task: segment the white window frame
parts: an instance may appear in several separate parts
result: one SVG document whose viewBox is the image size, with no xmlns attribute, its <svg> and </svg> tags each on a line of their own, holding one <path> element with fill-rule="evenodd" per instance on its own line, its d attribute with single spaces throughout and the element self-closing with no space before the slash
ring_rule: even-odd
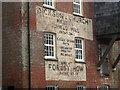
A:
<svg viewBox="0 0 120 90">
<path fill-rule="evenodd" d="M 56 85 L 48 85 L 47 84 L 46 89 L 47 90 L 52 90 L 50 89 L 48 88 L 54 88 L 56 89 L 52 89 L 53 90 L 58 90 L 58 86 Z"/>
<path fill-rule="evenodd" d="M 86 86 L 84 85 L 77 85 L 77 90 L 86 90 Z"/>
<path fill-rule="evenodd" d="M 101 90 L 109 90 L 109 85 L 102 85 Z"/>
<path fill-rule="evenodd" d="M 83 52 L 84 48 L 84 40 L 80 38 L 75 38 L 75 61 L 80 62 L 85 62 L 84 59 L 84 50 Z M 82 59 L 80 59 L 76 58 L 76 50 L 81 50 L 82 52 Z M 76 48 L 76 39 L 81 40 L 82 45 L 82 49 L 78 48 Z"/>
<path fill-rule="evenodd" d="M 43 0 L 43 6 L 48 8 L 55 9 L 54 4 L 54 0 L 47 0 Z M 52 2 L 52 5 L 49 5 L 48 2 L 52 1 L 50 2 Z M 45 3 L 46 1 L 47 3 Z"/>
<path fill-rule="evenodd" d="M 73 0 L 73 14 L 83 16 L 82 11 L 82 0 L 79 0 L 80 3 L 76 3 L 75 0 Z M 74 9 L 75 8 L 74 5 L 78 5 L 80 8 L 80 12 L 79 10 L 80 13 L 75 12 Z"/>
<path fill-rule="evenodd" d="M 46 46 L 50 47 L 48 46 L 50 46 L 54 47 L 54 51 L 53 49 L 54 53 L 54 56 L 44 56 L 45 59 L 56 59 L 56 48 L 55 43 L 56 45 L 55 40 L 55 34 L 51 33 L 44 33 L 44 41 L 45 43 L 45 34 L 48 34 L 53 35 L 53 45 L 47 44 L 44 43 L 44 48 Z"/>
</svg>

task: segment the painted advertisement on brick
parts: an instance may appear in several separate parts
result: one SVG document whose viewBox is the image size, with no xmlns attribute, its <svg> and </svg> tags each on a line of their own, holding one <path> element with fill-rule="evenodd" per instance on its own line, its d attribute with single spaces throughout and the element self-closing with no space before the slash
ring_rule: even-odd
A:
<svg viewBox="0 0 120 90">
<path fill-rule="evenodd" d="M 76 16 L 69 14 L 61 12 L 54 10 L 49 9 L 41 7 L 37 6 L 39 7 L 36 7 L 36 11 L 37 27 L 38 32 L 39 30 L 42 31 L 40 30 L 46 31 L 50 31 L 48 30 L 59 33 L 60 35 L 75 36 L 73 37 L 78 36 L 86 39 L 93 40 L 93 36 L 92 21 L 91 19 L 84 18 L 77 16 Z"/>
<path fill-rule="evenodd" d="M 72 62 L 66 61 L 60 61 L 56 62 L 50 61 L 48 62 L 46 62 L 46 80 L 58 80 L 73 81 L 86 81 L 86 69 L 85 71 L 86 68 L 84 64 L 77 64 L 76 62 L 76 64 Z"/>
<path fill-rule="evenodd" d="M 50 32 L 55 33 L 56 37 L 56 59 L 58 60 L 45 60 L 45 70 L 46 80 L 57 80 L 74 81 L 86 81 L 86 65 L 85 63 L 75 62 L 75 37 L 79 37 L 83 39 L 83 40 L 86 39 L 93 40 L 92 22 L 92 20 L 90 19 L 80 17 L 65 13 L 54 10 L 49 9 L 37 6 L 36 9 L 36 18 L 37 32 L 41 31 L 46 32 Z M 84 58 L 85 60 L 85 56 L 84 54 Z M 85 52 L 85 47 L 84 50 Z"/>
</svg>

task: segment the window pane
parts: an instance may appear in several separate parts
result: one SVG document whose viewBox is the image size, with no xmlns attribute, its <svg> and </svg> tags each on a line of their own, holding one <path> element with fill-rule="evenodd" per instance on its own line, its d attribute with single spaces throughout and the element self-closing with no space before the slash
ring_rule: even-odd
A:
<svg viewBox="0 0 120 90">
<path fill-rule="evenodd" d="M 48 47 L 49 49 L 48 45 L 46 49 L 47 56 L 49 56 L 49 54 Z"/>
<path fill-rule="evenodd" d="M 52 7 L 52 0 L 50 0 L 50 4 Z"/>
<path fill-rule="evenodd" d="M 77 59 L 81 59 L 80 56 L 81 58 L 81 53 L 79 49 L 78 52 L 79 58 Z"/>
<path fill-rule="evenodd" d="M 76 9 L 76 4 L 74 4 L 74 9 Z"/>
<path fill-rule="evenodd" d="M 53 2 L 54 4 L 53 0 L 44 0 L 44 4 L 51 6 L 53 6 Z"/>
<path fill-rule="evenodd" d="M 79 59 L 82 59 L 82 50 L 80 50 L 81 54 L 81 58 Z"/>
</svg>

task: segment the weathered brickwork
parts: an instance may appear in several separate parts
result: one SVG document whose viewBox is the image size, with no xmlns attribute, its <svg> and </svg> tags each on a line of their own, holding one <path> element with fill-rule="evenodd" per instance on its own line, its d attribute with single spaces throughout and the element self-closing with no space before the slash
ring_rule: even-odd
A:
<svg viewBox="0 0 120 90">
<path fill-rule="evenodd" d="M 44 60 L 43 56 L 44 57 L 44 54 L 43 51 L 44 51 L 44 49 L 40 50 L 39 48 L 36 52 L 38 51 L 40 51 L 39 53 L 36 53 L 36 55 L 35 55 L 36 57 L 33 56 L 34 58 L 38 58 L 38 59 L 32 59 L 32 63 L 35 63 L 36 62 L 37 64 L 33 64 L 32 67 L 36 67 L 36 69 L 34 68 L 34 70 L 32 71 L 32 76 L 31 76 L 31 79 L 32 79 L 32 88 L 39 88 L 42 87 L 42 88 L 45 88 L 46 87 L 46 85 L 57 85 L 59 88 L 76 88 L 77 85 L 86 85 L 87 88 L 97 88 L 97 86 L 101 87 L 101 85 L 103 85 L 103 84 L 107 84 L 111 86 L 111 80 L 110 80 L 110 77 L 107 78 L 104 78 L 104 77 L 100 77 L 100 73 L 97 71 L 97 67 L 96 67 L 98 62 L 98 46 L 97 46 L 97 40 L 96 40 L 95 36 L 93 36 L 94 37 L 93 40 L 87 40 L 87 39 L 85 39 L 85 57 L 86 59 L 85 60 L 86 61 L 86 81 L 75 81 L 74 79 L 73 81 L 65 81 L 65 80 L 60 80 L 59 82 L 58 80 L 46 80 L 46 74 L 45 74 L 45 63 L 44 62 L 47 62 Z M 55 6 L 57 11 L 64 12 L 64 13 L 67 13 L 73 15 L 73 4 L 72 3 L 69 3 L 67 2 L 67 3 L 56 3 Z M 84 17 L 92 19 L 92 21 L 93 21 L 93 15 L 94 13 L 93 13 L 93 3 L 83 3 L 83 13 L 85 14 L 83 15 Z M 34 12 L 36 11 L 35 9 L 38 6 L 42 7 L 42 4 L 38 4 L 38 3 L 31 3 L 31 7 L 34 7 L 34 8 L 31 8 L 31 15 L 33 15 L 33 13 L 34 13 L 35 18 L 36 16 Z M 34 48 L 31 48 L 32 50 L 31 51 L 36 50 L 34 48 L 36 48 L 37 49 L 38 46 L 35 45 L 36 43 L 38 43 L 38 41 L 37 42 L 34 41 L 31 42 L 31 44 Z M 40 60 L 40 62 L 43 62 L 40 67 L 39 65 L 37 66 L 38 62 L 37 61 Z M 40 38 L 41 37 L 42 40 L 44 40 L 43 38 L 45 37 L 37 36 L 35 38 Z M 41 27 L 38 28 L 39 29 L 45 25 L 45 23 L 40 23 L 43 24 Z M 36 21 L 36 20 L 33 20 L 33 18 L 35 19 L 34 17 L 31 16 L 32 19 L 31 20 Z M 39 55 L 40 55 L 41 52 L 43 57 L 40 57 Z M 42 45 L 45 45 L 42 43 L 43 41 L 40 40 Z M 37 70 L 40 68 L 42 69 L 42 71 L 41 70 L 40 71 Z M 39 77 L 38 79 L 35 79 L 35 77 Z M 93 28 L 94 28 L 94 22 L 92 22 L 93 23 Z M 36 31 L 36 33 L 39 33 L 39 31 Z M 39 20 L 40 17 L 36 19 Z M 34 40 L 31 35 L 31 39 L 33 39 Z M 33 53 L 31 52 L 31 56 Z M 31 30 L 31 32 L 34 32 Z M 40 58 L 37 57 L 39 56 Z M 43 48 L 44 46 L 42 46 Z M 42 83 L 40 81 L 42 81 Z M 30 22 L 33 23 L 33 22 Z M 38 26 L 38 25 L 35 25 Z M 37 26 L 36 29 L 37 29 Z M 50 31 L 51 29 L 49 30 Z M 43 33 L 44 36 L 44 33 Z M 94 31 L 94 29 L 93 30 Z"/>
<path fill-rule="evenodd" d="M 65 14 L 65 16 L 72 17 L 82 18 L 92 21 L 90 25 L 86 23 L 88 25 L 78 24 L 72 24 L 73 26 L 78 27 L 79 31 L 83 33 L 84 34 L 79 34 L 74 33 L 74 35 L 76 34 L 76 37 L 80 37 L 84 39 L 84 47 L 85 63 L 76 63 L 74 57 L 75 59 L 74 40 L 75 36 L 70 37 L 66 35 L 58 34 L 59 29 L 52 29 L 51 26 L 46 29 L 45 30 L 45 25 L 48 25 L 52 23 L 56 24 L 56 18 L 50 17 L 45 16 L 41 14 L 37 14 L 37 9 L 41 8 L 49 10 L 54 11 L 54 10 L 43 7 L 43 3 L 39 2 L 30 2 L 29 5 L 29 12 L 30 34 L 30 61 L 31 67 L 30 65 L 31 72 L 30 70 L 31 76 L 31 88 L 44 88 L 48 85 L 57 85 L 59 89 L 60 88 L 76 88 L 78 84 L 79 85 L 84 85 L 88 88 L 95 88 L 100 87 L 103 85 L 108 85 L 112 88 L 118 88 L 120 82 L 120 78 L 118 77 L 120 73 L 117 71 L 120 71 L 120 65 L 118 65 L 117 70 L 113 72 L 112 71 L 111 65 L 112 65 L 116 58 L 111 56 L 117 56 L 119 52 L 114 52 L 116 51 L 120 51 L 120 47 L 120 42 L 116 42 L 109 53 L 109 68 L 110 74 L 108 77 L 104 77 L 100 76 L 100 72 L 98 71 L 97 70 L 97 65 L 99 61 L 98 52 L 98 41 L 94 33 L 94 7 L 93 2 L 83 2 L 82 6 L 83 8 L 83 17 L 79 16 L 73 15 L 73 3 L 71 2 L 59 2 L 55 3 L 55 12 Z M 3 4 L 3 6 L 4 11 L 3 12 L 3 73 L 3 86 L 13 86 L 21 88 L 28 88 L 29 84 L 28 85 L 29 81 L 28 79 L 29 75 L 28 62 L 28 22 L 28 6 L 27 8 L 28 3 L 7 3 Z M 55 47 L 57 48 L 57 56 L 58 61 L 50 61 L 44 59 L 45 54 L 44 51 L 44 35 L 45 31 L 49 32 L 53 32 L 55 33 L 57 38 L 56 40 L 57 44 L 59 44 Z M 72 63 L 72 68 L 75 66 L 82 66 L 84 67 L 83 72 L 79 72 L 81 73 L 76 77 L 72 76 L 59 76 L 57 70 L 55 73 L 51 66 L 57 65 L 59 60 L 60 61 L 64 60 L 67 62 L 71 61 Z M 66 39 L 71 39 L 72 45 L 70 42 L 70 45 L 66 45 L 66 47 L 72 47 L 72 48 L 71 52 L 73 56 L 71 57 L 61 56 L 60 45 L 64 44 L 60 41 L 57 41 L 61 37 Z M 48 64 L 50 68 L 48 70 Z"/>
<path fill-rule="evenodd" d="M 3 37 L 2 42 L 3 40 L 2 45 L 2 76 L 3 74 L 2 80 L 3 86 L 9 86 L 22 87 L 22 65 L 21 48 L 21 35 L 20 24 L 21 20 L 20 13 L 20 3 L 3 3 L 2 6 L 2 12 L 3 10 L 2 17 L 3 15 L 2 19 L 3 23 L 2 21 L 2 30 L 3 28 L 2 35 L 2 39 Z M 10 8 L 11 6 L 11 10 L 7 8 Z"/>
<path fill-rule="evenodd" d="M 28 88 L 28 50 L 27 46 L 28 48 L 27 40 L 28 42 L 27 35 L 28 35 L 27 30 L 27 12 L 26 3 L 3 3 L 2 6 L 2 30 L 3 28 L 2 35 L 2 61 L 2 76 L 3 74 L 2 83 L 3 87 L 9 87 L 14 86 L 16 88 L 20 88 L 25 87 L 23 88 Z"/>
</svg>

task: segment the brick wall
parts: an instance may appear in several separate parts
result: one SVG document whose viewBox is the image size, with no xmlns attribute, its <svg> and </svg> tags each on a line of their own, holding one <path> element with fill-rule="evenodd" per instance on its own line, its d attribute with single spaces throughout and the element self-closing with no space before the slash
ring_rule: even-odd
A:
<svg viewBox="0 0 120 90">
<path fill-rule="evenodd" d="M 4 2 L 2 5 L 2 42 L 2 76 L 2 83 L 3 87 L 14 86 L 16 88 L 20 88 L 25 87 L 23 88 L 28 88 L 28 39 L 27 16 L 27 3 L 22 3 L 8 2 Z"/>
<path fill-rule="evenodd" d="M 27 39 L 27 3 L 22 4 L 18 3 L 4 3 L 3 6 L 4 11 L 3 12 L 3 61 L 3 81 L 3 86 L 11 86 L 28 88 L 28 49 L 27 44 L 28 46 Z M 98 42 L 96 39 L 95 35 L 93 33 L 93 40 L 85 40 L 85 52 L 86 60 L 85 58 L 86 64 L 86 81 L 61 81 L 63 80 L 57 81 L 53 80 L 47 81 L 45 79 L 45 69 L 44 50 L 44 32 L 40 31 L 38 32 L 36 29 L 36 6 L 41 6 L 42 8 L 42 3 L 35 3 L 31 2 L 30 4 L 29 2 L 30 8 L 30 19 L 29 17 L 30 23 L 30 45 L 31 73 L 31 87 L 34 88 L 45 88 L 47 84 L 48 85 L 56 85 L 60 88 L 76 88 L 77 85 L 86 85 L 87 88 L 97 88 L 97 86 L 101 87 L 101 85 L 106 84 L 110 85 L 110 87 L 112 87 L 111 76 L 106 78 L 107 77 L 100 77 L 100 72 L 97 71 L 98 55 L 98 45 L 97 47 Z M 61 3 L 58 2 L 54 5 L 56 6 L 56 10 L 67 13 L 72 14 L 73 14 L 73 4 L 72 2 L 66 3 L 61 2 Z M 93 3 L 91 2 L 89 3 L 83 3 L 83 16 L 87 18 L 89 18 L 93 20 L 93 32 L 94 30 L 93 7 Z"/>
<path fill-rule="evenodd" d="M 94 40 L 85 40 L 85 53 L 86 57 L 87 77 L 87 81 L 54 81 L 46 81 L 45 78 L 45 63 L 43 56 L 44 58 L 44 51 L 43 47 L 44 47 L 43 41 L 44 39 L 43 35 L 45 35 L 41 32 L 37 33 L 39 32 L 36 31 L 34 26 L 31 26 L 32 27 L 31 32 L 31 59 L 32 63 L 31 70 L 32 70 L 31 72 L 32 88 L 45 88 L 47 84 L 48 85 L 56 85 L 60 88 L 76 88 L 76 86 L 82 84 L 82 85 L 86 85 L 87 88 L 97 88 L 97 86 L 101 87 L 102 84 L 109 84 L 111 87 L 111 83 L 110 78 L 106 79 L 104 77 L 100 77 L 100 73 L 97 70 L 98 56 L 98 52 L 97 41 L 94 35 Z M 72 2 L 66 3 L 60 2 L 59 4 L 59 2 L 55 4 L 56 8 L 56 10 L 67 13 L 72 14 L 73 14 L 73 4 Z M 93 20 L 93 3 L 83 3 L 83 11 L 84 17 L 89 18 Z M 30 18 L 31 22 L 30 23 L 35 25 L 36 20 L 35 15 L 35 7 L 38 6 L 42 6 L 42 3 L 31 3 L 30 6 Z M 94 27 L 94 20 L 93 22 L 93 29 Z M 38 77 L 37 79 L 35 78 Z M 34 27 L 34 30 L 33 28 Z"/>
<path fill-rule="evenodd" d="M 21 49 L 21 35 L 20 24 L 21 20 L 20 13 L 20 3 L 2 3 L 2 30 L 3 28 L 2 33 L 2 42 L 3 40 L 2 45 L 2 81 L 3 87 L 9 86 L 22 87 L 22 66 Z"/>
</svg>

